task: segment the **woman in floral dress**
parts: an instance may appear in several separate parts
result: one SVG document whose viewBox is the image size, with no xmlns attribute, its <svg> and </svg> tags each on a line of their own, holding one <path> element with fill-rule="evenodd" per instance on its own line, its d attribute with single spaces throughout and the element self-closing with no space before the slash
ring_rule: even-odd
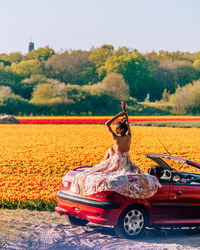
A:
<svg viewBox="0 0 200 250">
<path fill-rule="evenodd" d="M 105 124 L 114 141 L 114 146 L 107 151 L 103 159 L 99 164 L 92 167 L 79 173 L 75 176 L 71 187 L 71 191 L 78 193 L 76 194 L 89 195 L 104 191 L 114 191 L 128 197 L 140 199 L 148 198 L 154 195 L 157 191 L 160 186 L 158 179 L 154 176 L 142 173 L 142 171 L 134 164 L 130 160 L 129 153 L 131 142 L 131 131 L 129 123 L 128 115 L 126 111 L 126 106 L 124 102 L 122 102 L 122 107 L 123 111 L 118 114 L 108 121 Z M 116 124 L 115 132 L 111 129 L 111 125 L 118 117 L 123 117 L 121 121 Z"/>
</svg>

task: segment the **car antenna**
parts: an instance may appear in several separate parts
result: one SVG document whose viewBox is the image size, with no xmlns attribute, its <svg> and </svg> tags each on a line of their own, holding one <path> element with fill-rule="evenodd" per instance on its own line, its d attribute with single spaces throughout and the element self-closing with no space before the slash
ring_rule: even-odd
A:
<svg viewBox="0 0 200 250">
<path fill-rule="evenodd" d="M 157 138 L 166 151 L 170 156 L 171 154 L 169 152 L 160 140 L 159 137 Z"/>
</svg>

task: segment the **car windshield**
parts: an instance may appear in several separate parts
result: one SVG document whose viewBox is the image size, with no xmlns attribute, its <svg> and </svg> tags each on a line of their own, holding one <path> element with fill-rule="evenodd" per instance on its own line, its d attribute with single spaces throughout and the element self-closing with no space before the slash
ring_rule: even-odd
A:
<svg viewBox="0 0 200 250">
<path fill-rule="evenodd" d="M 162 160 L 166 162 L 170 167 L 177 171 L 182 172 L 196 173 L 200 173 L 200 169 L 197 168 L 197 167 L 189 165 L 183 162 L 173 161 L 175 160 L 171 159 L 162 158 Z"/>
</svg>

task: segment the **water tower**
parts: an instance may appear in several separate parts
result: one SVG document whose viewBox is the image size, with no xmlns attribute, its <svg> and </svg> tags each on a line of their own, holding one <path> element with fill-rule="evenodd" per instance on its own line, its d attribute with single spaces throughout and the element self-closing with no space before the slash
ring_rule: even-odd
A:
<svg viewBox="0 0 200 250">
<path fill-rule="evenodd" d="M 34 51 L 34 43 L 33 42 L 29 42 L 29 51 L 30 53 L 33 49 Z"/>
</svg>

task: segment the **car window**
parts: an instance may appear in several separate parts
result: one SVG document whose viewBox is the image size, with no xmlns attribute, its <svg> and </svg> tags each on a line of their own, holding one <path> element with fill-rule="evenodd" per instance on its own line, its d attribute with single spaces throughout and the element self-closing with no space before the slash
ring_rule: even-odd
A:
<svg viewBox="0 0 200 250">
<path fill-rule="evenodd" d="M 178 171 L 183 172 L 196 173 L 200 173 L 200 169 L 197 168 L 193 166 L 189 165 L 185 163 L 179 162 L 174 161 L 170 159 L 163 159 L 170 167 Z"/>
</svg>

